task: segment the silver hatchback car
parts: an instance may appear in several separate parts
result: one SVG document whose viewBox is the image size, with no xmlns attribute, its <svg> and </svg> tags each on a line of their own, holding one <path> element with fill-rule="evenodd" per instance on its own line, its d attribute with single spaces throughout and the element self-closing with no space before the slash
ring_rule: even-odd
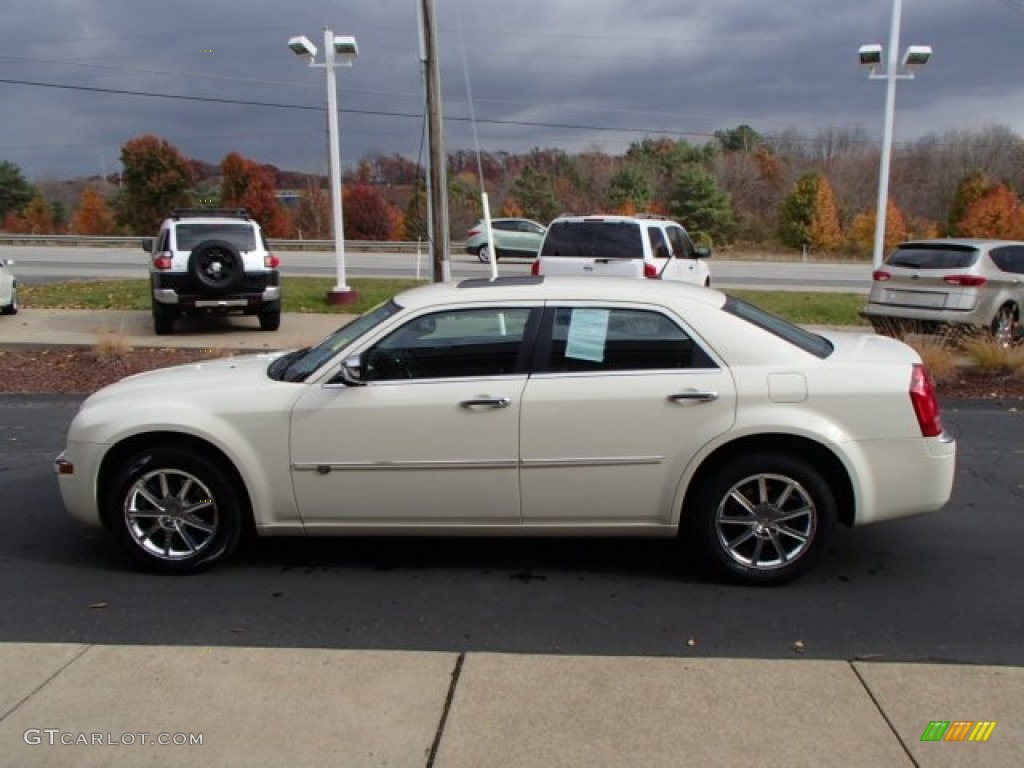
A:
<svg viewBox="0 0 1024 768">
<path fill-rule="evenodd" d="M 881 268 L 875 271 L 867 306 L 861 314 L 869 320 L 876 331 L 892 335 L 901 331 L 932 331 L 942 328 L 968 326 L 988 331 L 1000 344 L 1008 345 L 1021 339 L 1021 308 L 1024 303 L 1024 242 L 981 239 L 934 239 L 903 242 L 890 254 Z"/>
</svg>

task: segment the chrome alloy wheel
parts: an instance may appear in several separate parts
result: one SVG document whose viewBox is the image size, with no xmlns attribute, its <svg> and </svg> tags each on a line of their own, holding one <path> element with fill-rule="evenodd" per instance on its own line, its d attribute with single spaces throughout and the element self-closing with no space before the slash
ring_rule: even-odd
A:
<svg viewBox="0 0 1024 768">
<path fill-rule="evenodd" d="M 728 556 L 741 565 L 757 570 L 772 570 L 784 567 L 804 555 L 812 545 L 818 527 L 818 512 L 812 497 L 800 483 L 785 475 L 771 474 L 756 474 L 739 481 L 726 492 L 716 511 L 714 524 L 719 543 Z"/>
<path fill-rule="evenodd" d="M 209 547 L 216 537 L 219 522 L 217 506 L 209 489 L 194 475 L 178 469 L 163 468 L 141 475 L 126 491 L 124 505 L 125 526 L 133 542 L 148 555 L 166 561 L 175 561 L 193 558 Z"/>
</svg>

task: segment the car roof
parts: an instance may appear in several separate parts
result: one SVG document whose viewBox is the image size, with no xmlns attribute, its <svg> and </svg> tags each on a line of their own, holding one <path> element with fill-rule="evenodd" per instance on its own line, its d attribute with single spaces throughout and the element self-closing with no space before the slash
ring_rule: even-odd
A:
<svg viewBox="0 0 1024 768">
<path fill-rule="evenodd" d="M 394 297 L 400 305 L 407 308 L 427 307 L 447 303 L 521 301 L 588 301 L 676 303 L 680 301 L 701 304 L 714 308 L 722 307 L 726 299 L 725 294 L 713 289 L 674 281 L 605 277 L 517 276 L 492 280 L 485 278 L 469 279 L 454 283 L 435 283 L 411 289 Z"/>
<path fill-rule="evenodd" d="M 926 245 L 931 246 L 940 245 L 978 248 L 995 247 L 1006 245 L 1024 245 L 1024 241 L 1007 240 L 991 238 L 932 238 L 907 241 L 897 244 L 898 248 Z"/>
<path fill-rule="evenodd" d="M 636 222 L 670 224 L 678 224 L 674 220 L 664 216 L 651 214 L 635 214 L 633 215 L 596 213 L 598 214 L 564 214 L 556 218 L 554 221 L 568 221 L 572 222 L 593 221 L 618 222 Z"/>
</svg>

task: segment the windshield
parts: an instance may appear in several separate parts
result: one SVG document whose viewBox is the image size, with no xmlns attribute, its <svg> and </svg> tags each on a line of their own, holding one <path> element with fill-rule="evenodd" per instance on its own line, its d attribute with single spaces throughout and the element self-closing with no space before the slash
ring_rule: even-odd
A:
<svg viewBox="0 0 1024 768">
<path fill-rule="evenodd" d="M 397 313 L 402 309 L 393 299 L 386 303 L 379 305 L 336 331 L 315 346 L 293 351 L 272 362 L 266 372 L 271 379 L 293 382 L 303 381 L 338 353 L 361 336 Z"/>
<path fill-rule="evenodd" d="M 762 329 L 819 358 L 827 358 L 833 351 L 833 344 L 823 337 L 796 326 L 761 309 L 729 295 L 722 309 Z"/>
</svg>

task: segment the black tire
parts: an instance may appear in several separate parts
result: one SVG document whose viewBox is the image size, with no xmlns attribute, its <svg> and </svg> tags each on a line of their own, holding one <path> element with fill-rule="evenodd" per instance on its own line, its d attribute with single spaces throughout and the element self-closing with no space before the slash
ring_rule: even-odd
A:
<svg viewBox="0 0 1024 768">
<path fill-rule="evenodd" d="M 716 467 L 704 477 L 684 510 L 686 530 L 699 552 L 717 572 L 739 583 L 765 586 L 781 584 L 803 575 L 827 544 L 833 533 L 837 516 L 835 497 L 823 476 L 806 461 L 795 456 L 755 453 L 733 459 Z M 739 497 L 747 500 L 745 506 L 739 502 Z"/>
<path fill-rule="evenodd" d="M 0 308 L 0 314 L 7 315 L 13 315 L 17 314 L 19 308 L 17 292 L 17 285 L 16 281 L 12 286 L 11 303 Z"/>
<path fill-rule="evenodd" d="M 215 462 L 186 449 L 154 447 L 144 450 L 128 459 L 117 473 L 107 491 L 102 512 L 103 522 L 129 554 L 146 569 L 159 572 L 180 574 L 198 571 L 230 555 L 238 545 L 243 531 L 242 509 L 236 491 L 224 472 Z"/>
<path fill-rule="evenodd" d="M 490 250 L 487 244 L 485 244 L 480 246 L 477 250 L 476 254 L 479 262 L 484 263 L 489 263 L 490 259 Z"/>
<path fill-rule="evenodd" d="M 279 308 L 274 310 L 260 311 L 258 315 L 261 331 L 274 331 L 279 330 L 281 318 L 281 312 Z"/>
<path fill-rule="evenodd" d="M 200 291 L 208 294 L 221 295 L 237 291 L 243 286 L 245 274 L 243 260 L 239 251 L 232 243 L 221 240 L 210 240 L 199 243 L 191 252 L 188 263 L 188 273 Z"/>
<path fill-rule="evenodd" d="M 152 312 L 154 331 L 156 335 L 168 335 L 173 334 L 176 317 L 176 311 L 164 308 L 154 304 Z"/>
<path fill-rule="evenodd" d="M 989 329 L 990 336 L 1000 346 L 1009 347 L 1021 341 L 1021 329 L 1018 308 L 1013 304 L 1005 304 L 998 311 L 993 319 Z"/>
</svg>

